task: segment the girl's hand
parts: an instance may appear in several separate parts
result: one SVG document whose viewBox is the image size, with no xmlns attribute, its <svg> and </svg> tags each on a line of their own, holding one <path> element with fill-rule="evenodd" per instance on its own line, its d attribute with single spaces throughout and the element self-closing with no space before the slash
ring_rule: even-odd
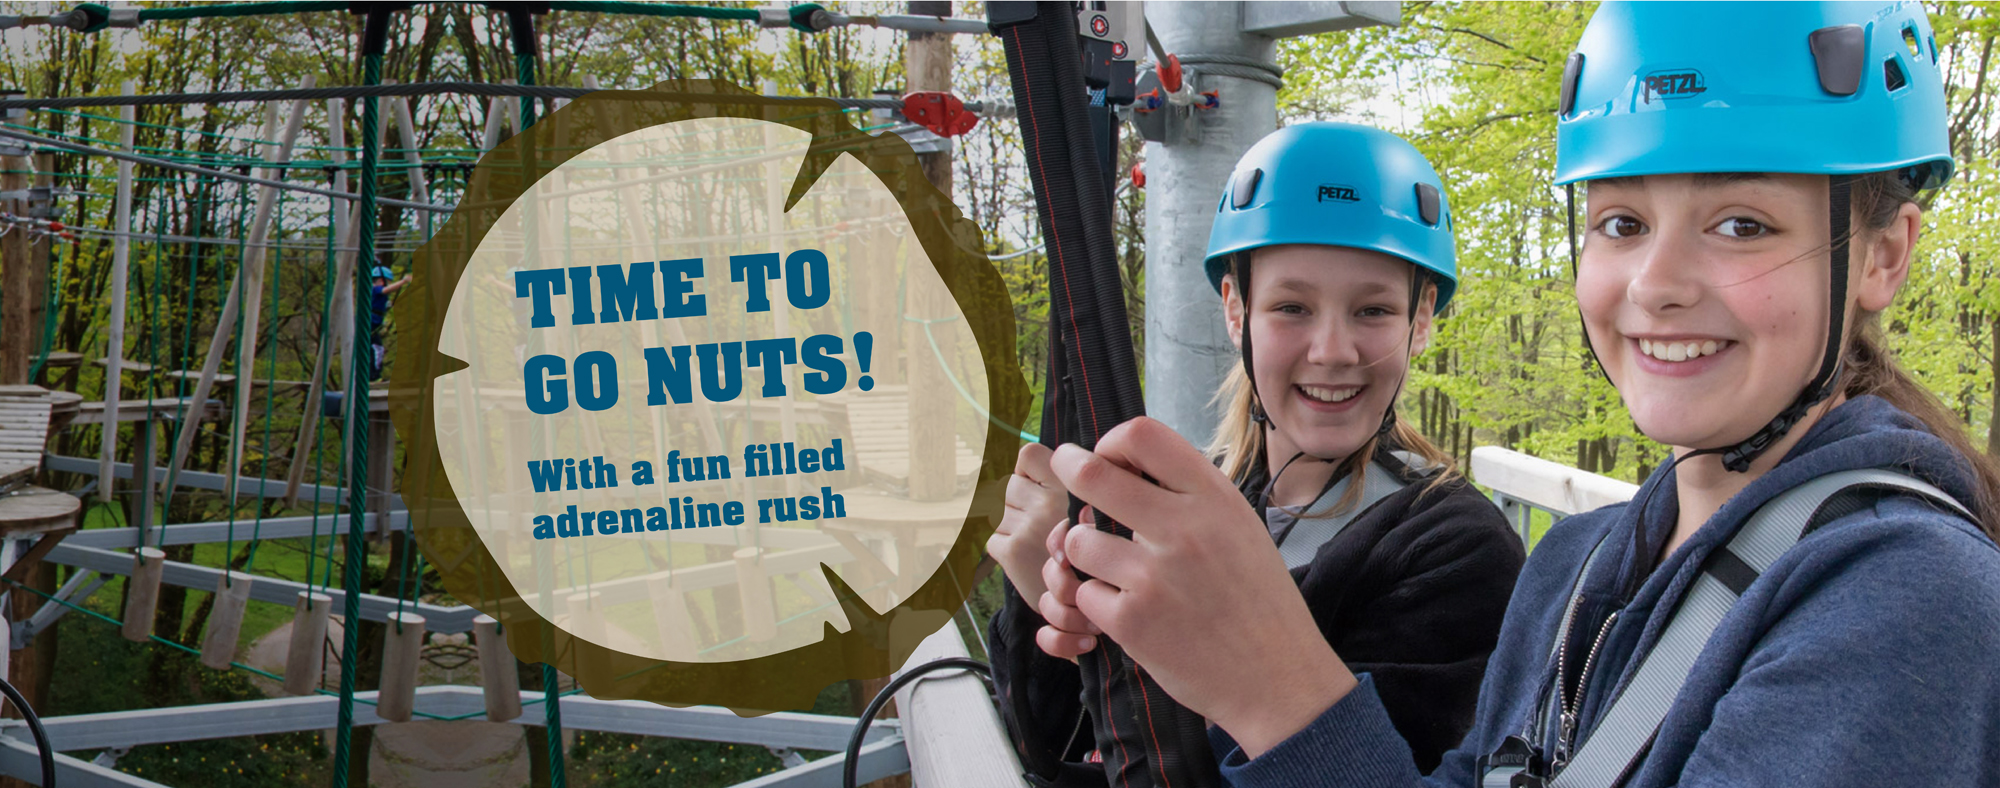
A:
<svg viewBox="0 0 2000 788">
<path fill-rule="evenodd" d="M 1050 460 L 1056 477 L 1094 508 L 1133 529 L 1131 541 L 1089 528 L 1068 528 L 1043 574 L 1050 590 L 1040 606 L 1051 627 L 1038 634 L 1038 643 L 1053 656 L 1073 656 L 1088 650 L 1081 638 L 1097 628 L 1120 645 L 1179 702 L 1224 728 L 1252 758 L 1296 733 L 1357 685 L 1356 679 L 1326 643 L 1268 533 L 1241 494 L 1201 453 L 1161 422 L 1142 417 L 1115 427 L 1099 441 L 1095 453 L 1064 444 Z M 1068 564 L 1094 577 L 1077 583 Z"/>
<path fill-rule="evenodd" d="M 1050 469 L 1051 450 L 1037 442 L 1022 446 L 1005 495 L 1005 511 L 996 531 L 987 541 L 987 549 L 1028 604 L 1035 605 L 1046 590 L 1042 581 L 1042 569 L 1049 556 L 1046 544 L 1050 534 L 1065 516 L 1069 499 L 1067 491 Z"/>
</svg>

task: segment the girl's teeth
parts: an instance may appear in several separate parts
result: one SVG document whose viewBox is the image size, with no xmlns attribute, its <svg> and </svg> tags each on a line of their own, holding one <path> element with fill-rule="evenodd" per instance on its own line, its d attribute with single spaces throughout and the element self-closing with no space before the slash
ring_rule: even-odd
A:
<svg viewBox="0 0 2000 788">
<path fill-rule="evenodd" d="M 1359 389 L 1350 389 L 1337 392 L 1333 392 L 1323 389 L 1302 387 L 1300 388 L 1311 398 L 1317 401 L 1332 403 L 1343 402 L 1358 395 Z"/>
<path fill-rule="evenodd" d="M 1680 362 L 1712 354 L 1728 346 L 1728 341 L 1720 342 L 1711 340 L 1698 342 L 1658 342 L 1642 339 L 1639 343 L 1641 352 L 1661 361 Z"/>
</svg>

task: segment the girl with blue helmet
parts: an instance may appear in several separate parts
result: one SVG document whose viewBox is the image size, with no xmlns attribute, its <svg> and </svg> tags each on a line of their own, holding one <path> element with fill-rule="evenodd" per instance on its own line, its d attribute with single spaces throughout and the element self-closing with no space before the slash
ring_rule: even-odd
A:
<svg viewBox="0 0 2000 788">
<path fill-rule="evenodd" d="M 1179 701 L 1208 717 L 1226 777 L 1242 786 L 1743 786 L 2000 786 L 2000 547 L 2000 472 L 1966 440 L 1965 426 L 1886 353 L 1877 323 L 1910 272 L 1922 214 L 1913 194 L 1943 184 L 1952 173 L 1938 55 L 1923 8 L 1916 3 L 1604 3 L 1565 66 L 1558 129 L 1558 183 L 1586 185 L 1576 291 L 1588 342 L 1640 430 L 1676 454 L 1643 484 L 1635 501 L 1568 518 L 1541 540 L 1517 584 L 1468 736 L 1426 776 L 1386 717 L 1373 677 L 1318 640 L 1283 635 L 1298 617 L 1254 602 L 1280 592 L 1254 570 L 1270 551 L 1214 521 L 1242 522 L 1245 513 L 1190 502 L 1191 464 L 1139 429 L 1106 435 L 1094 454 L 1065 446 L 1051 461 L 1055 474 L 1082 498 L 1131 525 L 1147 551 L 1074 528 L 1062 546 L 1071 563 L 1097 578 L 1085 584 L 1051 573 L 1052 624 L 1039 640 L 1052 654 L 1078 654 L 1101 627 Z M 1231 593 L 1196 598 L 1159 584 L 1161 576 L 1192 587 L 1219 576 L 1238 579 Z M 1197 550 L 1180 546 L 1196 525 L 1210 538 Z"/>
<path fill-rule="evenodd" d="M 1481 674 L 1525 554 L 1497 509 L 1451 469 L 1451 458 L 1395 417 L 1395 400 L 1457 282 L 1450 209 L 1436 172 L 1416 149 L 1388 132 L 1351 124 L 1307 123 L 1275 131 L 1245 153 L 1219 201 L 1205 263 L 1244 361 L 1217 397 L 1224 414 L 1205 471 L 1213 494 L 1262 515 L 1254 530 L 1276 560 L 1264 568 L 1288 587 L 1286 604 L 1306 615 L 1300 629 L 1368 666 L 1382 687 L 1388 716 L 1420 761 L 1433 763 L 1465 733 Z M 1015 727 L 1029 771 L 1060 784 L 1105 785 L 1104 771 L 1086 765 L 1090 727 L 1079 727 L 1076 667 L 1038 652 L 1032 640 L 1044 622 L 1034 609 L 1045 593 L 1044 571 L 1069 571 L 1049 561 L 1048 537 L 1064 517 L 1068 495 L 1050 468 L 1047 446 L 1024 446 L 1007 496 L 1008 512 L 988 545 L 1015 589 L 993 627 L 993 658 L 1002 692 L 1037 695 Z M 1069 768 L 1040 753 L 1060 753 Z M 1176 437 L 1190 457 L 1198 450 Z"/>
</svg>

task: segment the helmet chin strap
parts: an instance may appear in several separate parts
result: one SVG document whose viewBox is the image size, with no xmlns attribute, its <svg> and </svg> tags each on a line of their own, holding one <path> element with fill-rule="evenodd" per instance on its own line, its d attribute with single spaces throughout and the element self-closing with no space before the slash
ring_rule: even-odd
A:
<svg viewBox="0 0 2000 788">
<path fill-rule="evenodd" d="M 1750 437 L 1732 445 L 1698 449 L 1677 459 L 1675 464 L 1700 455 L 1720 454 L 1724 469 L 1737 473 L 1747 472 L 1753 463 L 1802 420 L 1808 411 L 1833 395 L 1843 369 L 1841 355 L 1844 335 L 1846 294 L 1850 262 L 1852 175 L 1830 175 L 1829 233 L 1831 244 L 1828 329 L 1821 365 L 1813 380 L 1800 392 L 1792 403 Z M 1574 198 L 1574 187 L 1567 185 L 1572 272 L 1575 277 L 1577 261 Z M 1582 338 L 1601 372 L 1605 371 L 1586 330 Z"/>
<path fill-rule="evenodd" d="M 1266 434 L 1264 444 L 1269 445 L 1269 433 L 1277 429 L 1263 405 L 1256 381 L 1250 327 L 1250 252 L 1241 252 L 1231 257 L 1231 270 L 1239 287 L 1239 299 L 1242 304 L 1242 317 L 1238 331 L 1245 374 L 1252 393 L 1251 418 Z M 1258 497 L 1256 508 L 1261 516 L 1271 492 L 1282 473 L 1303 457 L 1328 464 L 1345 458 L 1322 457 L 1300 450 L 1269 477 Z M 1409 331 L 1406 337 L 1406 356 L 1414 344 L 1414 331 L 1424 278 L 1420 268 L 1412 263 L 1409 311 Z M 1396 402 L 1409 373 L 1406 365 L 1379 426 L 1372 438 L 1378 441 L 1389 434 L 1396 424 Z M 1327 489 L 1338 482 L 1338 477 L 1329 477 Z"/>
</svg>

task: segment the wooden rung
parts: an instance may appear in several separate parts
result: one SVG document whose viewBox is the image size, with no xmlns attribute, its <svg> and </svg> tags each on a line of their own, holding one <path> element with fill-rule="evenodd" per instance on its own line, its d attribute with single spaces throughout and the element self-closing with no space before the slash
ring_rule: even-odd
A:
<svg viewBox="0 0 2000 788">
<path fill-rule="evenodd" d="M 234 658 L 250 592 L 251 581 L 241 574 L 225 571 L 218 585 L 201 648 L 201 662 L 207 667 L 217 670 L 230 670 Z"/>
<path fill-rule="evenodd" d="M 122 634 L 126 639 L 136 642 L 147 642 L 151 636 L 164 567 L 165 553 L 157 548 L 141 547 L 134 554 L 134 568 L 127 582 L 127 596 Z"/>
<path fill-rule="evenodd" d="M 324 645 L 328 632 L 332 598 L 325 594 L 300 591 L 295 602 L 295 611 L 286 664 L 284 690 L 288 695 L 299 696 L 312 694 L 319 684 L 323 667 Z"/>
<path fill-rule="evenodd" d="M 487 720 L 491 722 L 505 722 L 519 717 L 521 713 L 519 679 L 515 661 L 500 632 L 497 620 L 482 613 L 474 619 L 475 644 L 478 649 Z"/>
<path fill-rule="evenodd" d="M 382 672 L 376 710 L 377 717 L 392 722 L 405 722 L 411 720 L 422 647 L 426 633 L 424 617 L 412 612 L 392 612 L 385 626 Z"/>
<path fill-rule="evenodd" d="M 50 353 L 44 363 L 44 367 L 61 367 L 76 366 L 80 364 L 82 359 L 82 354 L 68 351 L 56 351 Z"/>
</svg>

